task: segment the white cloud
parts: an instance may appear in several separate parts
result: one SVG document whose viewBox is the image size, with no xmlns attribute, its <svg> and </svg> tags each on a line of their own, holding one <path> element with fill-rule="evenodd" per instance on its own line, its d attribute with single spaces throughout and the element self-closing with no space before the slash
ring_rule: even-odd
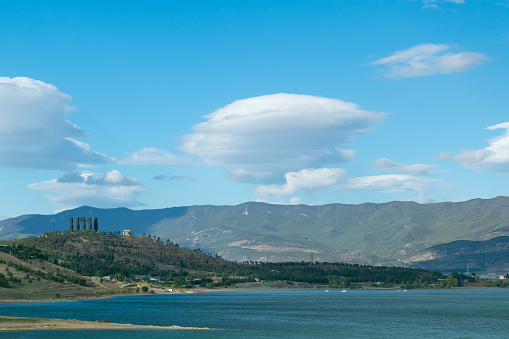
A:
<svg viewBox="0 0 509 339">
<path fill-rule="evenodd" d="M 155 180 L 171 180 L 169 181 L 176 180 L 182 180 L 197 181 L 199 180 L 191 176 L 170 175 L 164 174 L 160 174 L 162 175 L 157 175 L 152 178 Z"/>
<path fill-rule="evenodd" d="M 9 78 L 0 76 L 0 167 L 47 169 L 72 170 L 81 164 L 93 164 L 113 162 L 113 159 L 92 150 L 88 144 L 75 140 L 77 138 L 86 136 L 85 132 L 67 120 L 68 113 L 72 110 L 69 104 L 72 97 L 59 91 L 55 86 L 33 79 L 23 77 Z"/>
<path fill-rule="evenodd" d="M 266 197 L 273 196 L 280 198 L 286 195 L 290 195 L 301 192 L 311 191 L 316 189 L 325 188 L 377 191 L 383 193 L 402 193 L 415 192 L 418 196 L 408 200 L 416 201 L 420 203 L 426 203 L 435 202 L 434 198 L 426 194 L 425 190 L 433 186 L 442 185 L 442 180 L 405 174 L 394 174 L 371 176 L 348 178 L 344 178 L 346 171 L 338 168 L 321 168 L 319 169 L 306 169 L 296 172 L 290 172 L 285 174 L 286 184 L 280 185 L 265 185 L 259 186 L 256 190 L 256 195 L 263 197 L 260 201 L 267 201 Z M 290 199 L 289 204 L 297 204 L 301 201 L 299 197 L 294 197 Z"/>
<path fill-rule="evenodd" d="M 423 177 L 418 177 L 405 174 L 390 174 L 388 175 L 368 176 L 345 179 L 341 187 L 356 190 L 371 190 L 386 193 L 391 193 L 416 192 L 420 195 L 417 198 L 413 199 L 421 203 L 425 203 L 432 202 L 434 199 L 424 193 L 424 188 L 440 184 L 441 180 Z"/>
<path fill-rule="evenodd" d="M 409 175 L 419 176 L 428 175 L 434 172 L 435 165 L 418 164 L 406 165 L 401 163 L 395 162 L 393 160 L 385 158 L 380 158 L 373 161 L 373 166 L 378 169 L 386 171 L 394 171 L 402 173 L 411 174 Z"/>
<path fill-rule="evenodd" d="M 436 199 L 425 192 L 424 193 L 424 189 L 420 187 L 419 186 L 416 190 L 418 194 L 418 196 L 410 199 L 409 201 L 413 201 L 421 204 L 425 204 L 432 203 L 436 202 Z"/>
<path fill-rule="evenodd" d="M 337 168 L 321 168 L 317 169 L 304 169 L 297 172 L 290 172 L 285 174 L 286 184 L 280 185 L 265 185 L 259 186 L 256 190 L 257 195 L 265 196 L 269 195 L 280 196 L 292 194 L 304 191 L 311 191 L 316 189 L 329 187 L 338 183 L 338 182 L 346 173 L 343 169 Z"/>
<path fill-rule="evenodd" d="M 52 203 L 64 209 L 74 208 L 79 206 L 86 205 L 103 208 L 124 207 L 131 207 L 144 205 L 136 200 L 146 189 L 133 177 L 126 176 L 117 170 L 113 170 L 101 176 L 88 172 L 80 173 L 69 173 L 62 176 L 60 178 L 29 185 L 28 188 L 40 191 L 51 192 L 46 197 Z"/>
<path fill-rule="evenodd" d="M 343 187 L 351 189 L 366 190 L 371 190 L 388 193 L 397 193 L 414 191 L 418 188 L 420 188 L 438 183 L 439 179 L 434 179 L 423 177 L 418 177 L 405 174 L 390 174 L 384 175 L 359 177 L 346 179 L 343 184 Z"/>
<path fill-rule="evenodd" d="M 440 9 L 439 5 L 437 3 L 441 2 L 441 0 L 423 0 L 424 5 L 423 8 L 425 9 L 429 8 L 436 9 Z M 464 4 L 465 2 L 465 0 L 443 0 L 443 1 L 452 3 L 457 4 Z"/>
<path fill-rule="evenodd" d="M 466 168 L 482 172 L 493 172 L 509 174 L 509 122 L 503 123 L 488 127 L 489 130 L 505 129 L 505 133 L 499 137 L 489 140 L 488 141 L 489 145 L 483 149 L 475 150 L 463 150 L 461 154 L 455 156 L 454 160 L 462 164 Z"/>
<path fill-rule="evenodd" d="M 206 116 L 208 120 L 193 127 L 193 133 L 183 136 L 182 150 L 190 154 L 200 157 L 207 165 L 219 165 L 232 170 L 230 177 L 239 177 L 240 171 L 247 173 L 271 173 L 278 175 L 304 168 L 316 168 L 328 164 L 334 164 L 351 160 L 355 151 L 346 149 L 350 140 L 356 135 L 372 131 L 373 127 L 382 120 L 385 114 L 360 110 L 356 104 L 339 100 L 313 96 L 282 93 L 257 97 L 236 101 Z"/>
<path fill-rule="evenodd" d="M 447 152 L 443 152 L 441 153 L 437 156 L 438 160 L 446 160 L 450 159 L 452 155 L 450 154 L 452 153 Z"/>
<path fill-rule="evenodd" d="M 424 0 L 424 3 L 423 8 L 426 9 L 430 8 L 433 9 L 440 9 L 438 5 L 435 2 L 437 1 L 433 0 Z"/>
<path fill-rule="evenodd" d="M 289 202 L 290 205 L 298 205 L 302 203 L 302 201 L 300 197 L 294 196 L 296 197 L 292 197 Z"/>
<path fill-rule="evenodd" d="M 472 52 L 453 52 L 459 47 L 455 45 L 438 44 L 421 44 L 402 51 L 395 52 L 390 56 L 380 59 L 372 63 L 374 65 L 380 65 L 385 66 L 385 76 L 398 79 L 403 78 L 441 74 L 459 73 L 469 70 L 478 65 L 482 64 L 487 58 L 484 54 Z"/>
<path fill-rule="evenodd" d="M 243 169 L 235 169 L 225 175 L 225 177 L 241 182 L 252 182 L 261 181 L 272 176 L 272 172 L 250 172 Z"/>
<path fill-rule="evenodd" d="M 148 165 L 159 164 L 168 165 L 187 164 L 192 161 L 186 157 L 175 155 L 167 151 L 149 147 L 147 147 L 133 153 L 126 158 L 118 161 L 119 164 L 138 165 Z"/>
</svg>

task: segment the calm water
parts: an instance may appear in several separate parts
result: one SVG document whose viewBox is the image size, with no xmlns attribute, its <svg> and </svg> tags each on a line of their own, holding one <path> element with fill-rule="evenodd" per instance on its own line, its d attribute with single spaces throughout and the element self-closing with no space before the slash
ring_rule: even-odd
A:
<svg viewBox="0 0 509 339">
<path fill-rule="evenodd" d="M 328 293 L 321 291 L 288 291 L 218 292 L 210 294 L 182 295 L 151 295 L 113 298 L 109 300 L 99 300 L 63 303 L 0 304 L 0 315 L 29 317 L 66 318 L 95 321 L 108 319 L 113 322 L 149 325 L 174 325 L 215 328 L 215 331 L 123 330 L 100 330 L 9 332 L 0 335 L 7 338 L 180 338 L 322 338 L 360 337 L 375 338 L 442 338 L 446 337 L 465 338 L 504 338 L 509 336 L 509 289 L 477 289 L 473 290 L 410 290 L 406 292 L 393 290 L 349 291 L 345 293 L 332 290 Z"/>
</svg>

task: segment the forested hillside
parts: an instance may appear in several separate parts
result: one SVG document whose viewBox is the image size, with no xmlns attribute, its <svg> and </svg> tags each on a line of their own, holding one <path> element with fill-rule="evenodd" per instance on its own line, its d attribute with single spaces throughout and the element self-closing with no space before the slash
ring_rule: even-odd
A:
<svg viewBox="0 0 509 339">
<path fill-rule="evenodd" d="M 509 197 L 499 197 L 487 200 L 478 199 L 456 203 L 418 204 L 413 202 L 394 202 L 382 204 L 367 203 L 359 205 L 334 204 L 319 206 L 298 205 L 294 206 L 249 203 L 233 206 L 196 206 L 136 211 L 124 208 L 112 209 L 99 209 L 86 206 L 52 215 L 29 215 L 6 220 L 0 222 L 0 238 L 7 239 L 29 235 L 40 235 L 48 231 L 67 230 L 69 217 L 90 216 L 99 218 L 99 230 L 116 232 L 126 228 L 132 229 L 134 235 L 150 234 L 179 243 L 183 247 L 195 249 L 200 248 L 203 252 L 221 255 L 224 259 L 242 261 L 323 261 L 389 265 L 403 263 L 410 265 L 415 257 L 431 246 L 459 240 L 488 240 L 496 237 L 509 235 Z"/>
<path fill-rule="evenodd" d="M 19 259 L 27 261 L 36 260 L 48 261 L 55 265 L 79 273 L 79 279 L 92 276 L 99 277 L 108 275 L 118 280 L 149 279 L 149 277 L 156 277 L 170 286 L 198 285 L 202 287 L 213 287 L 259 281 L 286 281 L 290 286 L 293 282 L 326 285 L 332 287 L 349 286 L 353 287 L 363 283 L 378 283 L 382 286 L 392 286 L 396 283 L 411 287 L 427 287 L 437 283 L 439 278 L 443 277 L 440 272 L 421 269 L 383 266 L 378 267 L 354 264 L 304 262 L 294 263 L 265 263 L 251 262 L 239 263 L 226 261 L 216 256 L 205 255 L 198 250 L 192 251 L 166 241 L 146 236 L 129 237 L 111 233 L 88 231 L 73 232 L 67 231 L 46 232 L 42 237 L 32 237 L 5 242 L 2 251 L 11 253 Z"/>
<path fill-rule="evenodd" d="M 413 262 L 415 266 L 430 269 L 438 269 L 443 272 L 464 272 L 468 269 L 471 272 L 497 273 L 503 275 L 509 272 L 509 237 L 503 236 L 484 241 L 467 241 L 463 240 L 432 246 L 415 258 Z"/>
</svg>

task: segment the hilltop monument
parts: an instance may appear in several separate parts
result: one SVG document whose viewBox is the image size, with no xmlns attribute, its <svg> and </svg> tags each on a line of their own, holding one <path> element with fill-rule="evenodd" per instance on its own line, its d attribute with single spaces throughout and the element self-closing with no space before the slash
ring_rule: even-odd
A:
<svg viewBox="0 0 509 339">
<path fill-rule="evenodd" d="M 75 223 L 73 217 L 69 217 L 69 231 L 91 230 L 98 231 L 98 218 L 96 217 L 93 218 L 93 225 L 92 222 L 92 217 L 76 217 L 75 219 Z"/>
</svg>

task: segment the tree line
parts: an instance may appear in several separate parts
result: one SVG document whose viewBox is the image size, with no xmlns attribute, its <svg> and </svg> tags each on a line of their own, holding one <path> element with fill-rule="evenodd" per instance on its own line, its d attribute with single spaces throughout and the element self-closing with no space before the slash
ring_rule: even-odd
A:
<svg viewBox="0 0 509 339">
<path fill-rule="evenodd" d="M 32 237 L 6 242 L 7 246 L 0 249 L 4 252 L 11 253 L 20 259 L 29 260 L 35 259 L 48 261 L 74 271 L 83 276 L 112 276 L 119 280 L 134 278 L 138 276 L 149 277 L 157 277 L 164 281 L 181 286 L 192 284 L 215 286 L 257 281 L 291 281 L 315 284 L 327 284 L 332 287 L 370 282 L 384 285 L 405 284 L 436 284 L 438 280 L 445 278 L 440 272 L 416 268 L 360 265 L 356 264 L 317 262 L 293 262 L 281 263 L 249 262 L 241 263 L 225 261 L 218 256 L 207 255 L 198 250 L 193 251 L 181 248 L 168 240 L 165 244 L 158 239 L 149 240 L 145 237 L 125 237 L 109 232 L 56 232 L 46 232 L 42 237 Z M 58 274 L 44 278 L 83 283 L 82 278 L 66 277 Z"/>
</svg>

